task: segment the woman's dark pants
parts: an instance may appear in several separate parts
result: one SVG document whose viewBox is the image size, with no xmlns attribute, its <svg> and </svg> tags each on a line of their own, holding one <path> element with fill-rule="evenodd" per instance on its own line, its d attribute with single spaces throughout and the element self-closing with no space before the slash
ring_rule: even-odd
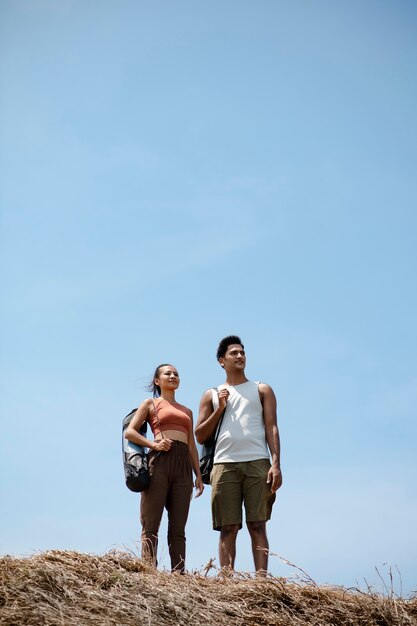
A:
<svg viewBox="0 0 417 626">
<path fill-rule="evenodd" d="M 166 508 L 168 515 L 168 533 L 167 537 L 171 562 L 171 570 L 183 572 L 185 565 L 185 526 L 187 521 L 193 486 L 192 481 L 192 471 L 188 445 L 178 441 L 174 441 L 169 451 L 158 453 L 152 450 L 149 454 L 149 463 L 154 466 L 149 488 L 141 494 L 141 506 L 140 510 L 142 527 L 142 558 L 150 560 L 157 565 L 158 532 L 164 508 Z"/>
</svg>

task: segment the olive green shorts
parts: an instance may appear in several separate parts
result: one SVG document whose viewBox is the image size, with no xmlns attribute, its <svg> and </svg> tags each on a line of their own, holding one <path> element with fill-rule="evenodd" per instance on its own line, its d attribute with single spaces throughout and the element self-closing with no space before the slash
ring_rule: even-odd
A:
<svg viewBox="0 0 417 626">
<path fill-rule="evenodd" d="M 222 526 L 239 524 L 240 529 L 242 526 L 242 502 L 245 506 L 246 522 L 266 521 L 270 519 L 273 505 L 276 496 L 271 492 L 270 485 L 266 481 L 268 472 L 271 466 L 268 459 L 261 459 L 253 461 L 222 463 L 214 464 L 211 476 L 212 498 L 211 496 L 213 526 L 214 530 L 221 530 Z"/>
</svg>

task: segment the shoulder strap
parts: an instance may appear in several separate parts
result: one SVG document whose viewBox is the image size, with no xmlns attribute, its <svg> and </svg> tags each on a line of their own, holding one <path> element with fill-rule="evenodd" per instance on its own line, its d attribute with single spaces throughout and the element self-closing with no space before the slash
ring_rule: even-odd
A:
<svg viewBox="0 0 417 626">
<path fill-rule="evenodd" d="M 212 401 L 213 409 L 216 409 L 218 406 L 218 402 L 217 393 L 218 389 L 217 387 L 213 387 L 211 390 L 212 396 Z"/>
<path fill-rule="evenodd" d="M 165 439 L 161 426 L 160 421 L 158 415 L 158 411 L 156 407 L 154 399 L 152 399 L 153 406 L 155 415 L 157 420 L 161 436 L 162 436 L 162 439 Z"/>
<path fill-rule="evenodd" d="M 214 445 L 216 445 L 220 430 L 221 426 L 226 410 L 226 408 L 225 408 L 220 418 L 216 428 L 215 435 L 213 441 Z M 217 394 L 218 388 L 216 387 L 212 389 L 212 401 L 215 397 L 217 401 L 217 406 L 218 408 L 218 403 Z M 214 405 L 214 401 L 213 404 L 213 408 L 215 408 Z"/>
</svg>

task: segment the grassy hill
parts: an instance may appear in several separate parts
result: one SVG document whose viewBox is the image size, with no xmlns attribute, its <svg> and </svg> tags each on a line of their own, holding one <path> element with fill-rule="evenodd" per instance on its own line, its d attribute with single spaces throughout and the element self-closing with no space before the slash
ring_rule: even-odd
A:
<svg viewBox="0 0 417 626">
<path fill-rule="evenodd" d="M 154 570 L 132 555 L 123 553 L 109 553 L 102 557 L 67 551 L 51 551 L 26 558 L 0 557 L 0 624 L 9 626 L 44 625 L 162 626 L 184 625 L 189 626 L 212 626 L 333 625 L 375 626 L 396 625 L 417 625 L 417 597 L 406 599 L 340 588 L 317 587 L 313 582 L 294 583 L 282 578 L 269 577 L 262 579 L 247 575 L 239 575 L 229 578 L 205 575 L 201 572 L 182 576 Z"/>
</svg>

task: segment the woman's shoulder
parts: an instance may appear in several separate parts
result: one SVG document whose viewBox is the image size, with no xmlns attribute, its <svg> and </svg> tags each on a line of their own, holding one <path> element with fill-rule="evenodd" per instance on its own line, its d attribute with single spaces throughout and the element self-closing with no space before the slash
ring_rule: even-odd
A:
<svg viewBox="0 0 417 626">
<path fill-rule="evenodd" d="M 150 410 L 154 408 L 154 399 L 152 398 L 147 398 L 142 402 L 141 407 Z"/>
</svg>

